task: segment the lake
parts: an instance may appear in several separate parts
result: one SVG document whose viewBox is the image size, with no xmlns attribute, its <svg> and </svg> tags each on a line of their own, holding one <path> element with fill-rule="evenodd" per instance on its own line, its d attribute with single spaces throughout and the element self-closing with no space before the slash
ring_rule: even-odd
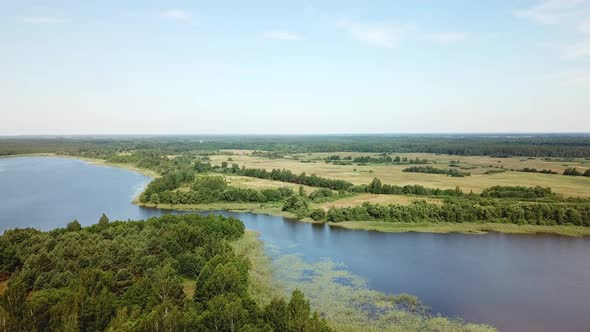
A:
<svg viewBox="0 0 590 332">
<path fill-rule="evenodd" d="M 269 254 L 276 262 L 290 254 L 308 264 L 328 261 L 356 276 L 364 278 L 367 288 L 386 293 L 408 293 L 417 296 L 435 312 L 451 316 L 459 316 L 469 321 L 494 325 L 504 331 L 588 331 L 590 323 L 590 239 L 548 235 L 511 235 L 494 233 L 483 235 L 413 233 L 387 233 L 343 229 L 326 225 L 309 224 L 275 216 L 218 211 L 212 212 L 240 218 L 249 229 L 259 232 Z M 151 179 L 146 176 L 123 169 L 93 165 L 74 159 L 46 157 L 0 158 L 0 232 L 15 227 L 33 227 L 44 230 L 65 226 L 70 220 L 77 219 L 83 226 L 95 223 L 104 211 L 112 220 L 142 219 L 162 215 L 166 211 L 137 207 L 130 202 Z"/>
</svg>

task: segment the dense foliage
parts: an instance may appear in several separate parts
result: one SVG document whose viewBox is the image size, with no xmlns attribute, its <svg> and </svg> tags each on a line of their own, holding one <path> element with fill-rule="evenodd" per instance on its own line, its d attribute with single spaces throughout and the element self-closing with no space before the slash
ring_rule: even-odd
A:
<svg viewBox="0 0 590 332">
<path fill-rule="evenodd" d="M 359 192 L 365 192 L 375 194 L 412 195 L 425 196 L 462 196 L 464 194 L 459 187 L 452 189 L 427 188 L 420 185 L 407 185 L 403 186 L 384 184 L 377 178 L 374 178 L 370 184 L 366 186 L 355 186 L 352 191 Z"/>
<path fill-rule="evenodd" d="M 574 176 L 590 176 L 590 169 L 588 169 L 584 172 L 582 172 L 578 170 L 575 168 L 568 168 L 564 170 L 563 175 Z"/>
<path fill-rule="evenodd" d="M 293 190 L 287 187 L 283 187 L 276 189 L 265 189 L 260 191 L 248 188 L 240 188 L 229 185 L 223 176 L 197 176 L 188 190 L 174 190 L 178 187 L 150 186 L 140 195 L 140 202 L 158 204 L 162 203 L 169 204 L 198 204 L 218 202 L 256 202 L 260 203 L 269 202 L 277 202 L 293 195 Z M 165 175 L 153 181 L 169 178 L 169 175 Z M 158 182 L 170 183 L 170 180 L 162 180 Z M 162 191 L 154 190 L 157 188 Z"/>
<path fill-rule="evenodd" d="M 359 206 L 340 208 L 331 208 L 326 214 L 325 220 L 333 222 L 350 221 L 378 221 L 401 222 L 421 222 L 486 223 L 484 222 L 542 225 L 564 225 L 568 224 L 582 226 L 590 226 L 590 204 L 558 203 L 537 203 L 515 202 L 496 200 L 473 200 L 461 199 L 459 200 L 448 200 L 442 205 L 419 202 L 406 206 L 398 205 L 384 205 L 365 203 Z"/>
<path fill-rule="evenodd" d="M 482 197 L 507 198 L 527 198 L 531 199 L 544 198 L 555 198 L 558 196 L 549 188 L 545 188 L 538 186 L 534 187 L 514 186 L 494 186 L 483 190 L 481 194 Z"/>
<path fill-rule="evenodd" d="M 526 167 L 524 168 L 519 170 L 519 171 L 524 172 L 533 173 L 552 174 L 558 174 L 558 172 L 548 169 L 543 169 L 539 170 L 535 168 L 526 168 Z"/>
<path fill-rule="evenodd" d="M 29 229 L 10 230 L 0 237 L 0 275 L 9 276 L 8 287 L 0 297 L 0 330 L 6 331 L 328 331 L 325 321 L 310 311 L 310 305 L 301 292 L 295 291 L 289 301 L 274 299 L 265 307 L 257 306 L 248 293 L 249 262 L 244 258 L 236 256 L 228 242 L 241 237 L 245 226 L 237 219 L 218 216 L 169 215 L 144 221 L 111 222 L 105 217 L 101 223 L 85 228 L 73 227 L 46 232 Z M 190 297 L 183 291 L 183 279 L 194 285 L 194 296 Z"/>
<path fill-rule="evenodd" d="M 445 169 L 429 166 L 413 166 L 415 167 L 411 167 L 403 169 L 402 171 L 405 172 L 427 173 L 434 174 L 445 174 L 454 177 L 461 177 L 468 176 L 472 175 L 468 172 L 464 172 L 454 169 Z"/>
<path fill-rule="evenodd" d="M 403 157 L 397 156 L 393 157 L 386 153 L 382 153 L 377 156 L 363 156 L 352 158 L 352 156 L 348 156 L 342 157 L 339 155 L 334 155 L 328 156 L 325 160 L 326 162 L 336 164 L 350 164 L 354 163 L 363 164 L 385 164 L 389 163 L 394 164 L 427 164 L 428 160 L 424 159 L 420 159 L 417 157 L 414 159 L 408 159 L 408 157 Z"/>
<path fill-rule="evenodd" d="M 199 150 L 241 149 L 260 150 L 279 156 L 283 153 L 334 152 L 344 151 L 361 152 L 394 152 L 401 153 L 412 152 L 435 153 L 458 155 L 521 156 L 565 158 L 590 157 L 590 135 L 555 135 L 542 134 L 536 135 L 477 135 L 349 135 L 309 136 L 185 136 L 119 137 L 29 138 L 0 138 L 0 155 L 47 152 L 71 153 L 84 156 L 101 158 L 125 151 L 156 150 L 170 154 L 184 153 Z"/>
</svg>

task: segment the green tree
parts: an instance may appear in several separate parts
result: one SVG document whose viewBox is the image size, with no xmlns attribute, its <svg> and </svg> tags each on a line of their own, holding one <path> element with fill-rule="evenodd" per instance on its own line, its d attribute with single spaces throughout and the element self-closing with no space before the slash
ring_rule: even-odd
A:
<svg viewBox="0 0 590 332">
<path fill-rule="evenodd" d="M 306 329 L 308 319 L 311 312 L 310 307 L 309 300 L 306 300 L 302 292 L 298 289 L 293 291 L 290 299 L 288 307 L 289 307 L 289 330 L 296 332 L 304 332 Z"/>
<path fill-rule="evenodd" d="M 66 227 L 67 231 L 68 231 L 72 232 L 81 230 L 81 228 L 82 228 L 80 224 L 77 220 L 73 220 L 72 222 L 68 223 Z"/>
<path fill-rule="evenodd" d="M 158 194 L 156 193 L 152 194 L 151 193 L 149 200 L 151 203 L 156 204 L 156 205 L 160 203 L 160 198 Z"/>
<path fill-rule="evenodd" d="M 380 180 L 379 179 L 375 177 L 372 181 L 367 188 L 367 192 L 375 194 L 377 194 L 381 193 L 382 184 Z"/>
<path fill-rule="evenodd" d="M 274 298 L 265 308 L 264 313 L 264 318 L 267 323 L 272 327 L 273 331 L 286 331 L 288 330 L 290 315 L 289 307 L 288 306 L 284 299 L 278 299 Z"/>
<path fill-rule="evenodd" d="M 238 331 L 245 323 L 248 317 L 248 311 L 244 308 L 241 298 L 235 294 L 230 293 L 228 294 L 224 294 L 218 295 L 208 301 L 207 306 L 206 319 L 208 327 L 213 331 L 226 331 L 231 332 Z"/>
<path fill-rule="evenodd" d="M 103 213 L 100 218 L 98 222 L 98 226 L 99 225 L 103 226 L 108 224 L 109 222 L 109 218 L 105 215 L 107 214 Z"/>
</svg>

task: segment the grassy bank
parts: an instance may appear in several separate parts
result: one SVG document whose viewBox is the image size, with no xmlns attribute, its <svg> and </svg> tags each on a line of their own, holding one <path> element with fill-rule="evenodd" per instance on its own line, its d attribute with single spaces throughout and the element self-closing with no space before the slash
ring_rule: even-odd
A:
<svg viewBox="0 0 590 332">
<path fill-rule="evenodd" d="M 335 331 L 353 332 L 362 331 L 379 331 L 383 332 L 406 331 L 492 331 L 496 330 L 490 326 L 467 323 L 457 318 L 431 316 L 423 312 L 400 310 L 399 305 L 419 305 L 418 299 L 409 295 L 387 295 L 368 289 L 365 280 L 348 272 L 345 266 L 326 260 L 311 264 L 304 261 L 297 255 L 287 254 L 282 255 L 273 247 L 274 263 L 271 262 L 257 233 L 248 230 L 244 236 L 232 244 L 236 253 L 249 259 L 251 263 L 249 292 L 259 304 L 266 304 L 274 297 L 283 297 L 295 288 L 299 288 L 309 296 L 313 308 L 326 318 Z M 345 280 L 349 282 L 341 283 L 336 280 Z"/>
<path fill-rule="evenodd" d="M 260 214 L 279 216 L 290 218 L 297 218 L 294 214 L 288 212 L 282 211 L 282 203 L 251 203 L 229 202 L 221 202 L 198 204 L 164 204 L 142 203 L 135 201 L 134 203 L 139 206 L 151 208 L 155 208 L 169 210 L 192 211 L 218 211 L 220 210 L 236 212 L 248 212 Z"/>
<path fill-rule="evenodd" d="M 439 233 L 484 234 L 490 232 L 498 232 L 512 234 L 553 234 L 578 237 L 590 235 L 590 228 L 578 226 L 550 226 L 524 225 L 493 223 L 402 223 L 390 222 L 368 221 L 347 221 L 349 222 L 330 223 L 331 226 L 350 229 L 367 230 L 385 232 L 416 232 Z"/>
<path fill-rule="evenodd" d="M 249 289 L 250 294 L 255 301 L 260 305 L 267 305 L 273 297 L 277 297 L 286 296 L 286 293 L 280 284 L 273 276 L 270 257 L 265 253 L 262 241 L 260 240 L 257 232 L 247 230 L 243 237 L 231 244 L 237 255 L 245 257 L 250 261 L 251 265 L 249 277 L 250 278 Z"/>
</svg>

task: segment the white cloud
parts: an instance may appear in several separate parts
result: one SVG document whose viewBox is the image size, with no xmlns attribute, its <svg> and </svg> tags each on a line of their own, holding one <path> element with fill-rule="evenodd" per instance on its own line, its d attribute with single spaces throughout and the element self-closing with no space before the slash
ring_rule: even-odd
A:
<svg viewBox="0 0 590 332">
<path fill-rule="evenodd" d="M 415 29 L 415 26 L 407 24 L 401 24 L 403 25 L 395 24 L 373 23 L 360 23 L 345 21 L 341 21 L 339 25 L 342 28 L 348 31 L 352 37 L 362 42 L 378 46 L 390 48 L 392 47 L 401 40 L 409 33 Z"/>
<path fill-rule="evenodd" d="M 558 24 L 569 18 L 579 6 L 589 2 L 587 0 L 545 0 L 528 9 L 516 12 L 517 16 L 528 18 L 542 24 Z"/>
<path fill-rule="evenodd" d="M 590 35 L 590 18 L 588 19 L 583 21 L 579 24 L 578 29 L 579 31 L 583 33 L 588 34 Z"/>
<path fill-rule="evenodd" d="M 517 16 L 530 19 L 539 24 L 554 25 L 572 33 L 580 35 L 582 37 L 576 42 L 561 46 L 560 52 L 562 59 L 573 59 L 590 57 L 590 0 L 544 0 L 538 4 L 524 11 L 517 12 Z"/>
<path fill-rule="evenodd" d="M 182 10 L 178 10 L 174 9 L 176 10 L 168 10 L 161 13 L 162 18 L 177 20 L 187 20 L 191 18 L 192 17 L 192 13 L 188 11 Z"/>
<path fill-rule="evenodd" d="M 575 85 L 582 84 L 584 85 L 590 83 L 590 71 L 582 70 L 568 70 L 570 71 L 565 71 L 554 74 L 549 76 L 549 78 L 552 82 L 556 82 L 560 84 L 569 85 Z"/>
<path fill-rule="evenodd" d="M 467 36 L 467 34 L 463 32 L 439 32 L 441 33 L 436 33 L 429 35 L 429 38 L 434 41 L 441 44 L 448 44 L 452 43 L 461 42 L 465 40 Z"/>
<path fill-rule="evenodd" d="M 273 30 L 275 31 L 267 31 L 263 33 L 264 38 L 270 39 L 281 40 L 291 41 L 302 40 L 303 38 L 302 36 L 296 33 L 285 31 L 277 30 Z"/>
<path fill-rule="evenodd" d="M 589 37 L 574 44 L 565 46 L 562 50 L 562 54 L 563 58 L 568 59 L 573 59 L 586 57 L 590 57 L 590 37 Z"/>
<path fill-rule="evenodd" d="M 52 17 L 39 16 L 37 17 L 25 17 L 23 18 L 23 22 L 27 23 L 36 24 L 57 24 L 62 23 L 65 21 L 63 19 Z"/>
</svg>

